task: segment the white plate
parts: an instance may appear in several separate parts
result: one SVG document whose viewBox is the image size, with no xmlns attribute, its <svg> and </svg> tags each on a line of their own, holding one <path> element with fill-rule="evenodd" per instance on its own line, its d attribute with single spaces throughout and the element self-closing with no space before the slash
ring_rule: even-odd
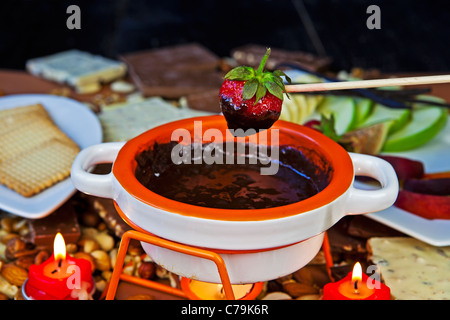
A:
<svg viewBox="0 0 450 320">
<path fill-rule="evenodd" d="M 450 220 L 442 220 L 438 219 L 432 220 L 425 219 L 393 206 L 392 207 L 379 212 L 369 214 L 366 216 L 432 245 L 437 246 L 446 246 L 450 245 Z M 405 152 L 391 153 L 385 153 L 390 155 L 399 156 L 421 161 L 424 165 L 426 173 L 433 173 L 437 172 L 450 171 L 450 118 L 445 128 L 432 140 L 420 148 Z"/>
<path fill-rule="evenodd" d="M 97 117 L 88 107 L 81 103 L 71 99 L 52 95 L 30 94 L 13 95 L 0 98 L 0 110 L 37 103 L 41 103 L 49 113 L 59 128 L 63 131 L 83 149 L 91 145 L 102 142 L 102 130 L 101 125 Z M 8 212 L 27 218 L 35 219 L 45 217 L 56 209 L 75 193 L 75 189 L 70 179 L 70 177 L 60 182 L 34 196 L 27 198 L 0 184 L 0 208 Z"/>
</svg>

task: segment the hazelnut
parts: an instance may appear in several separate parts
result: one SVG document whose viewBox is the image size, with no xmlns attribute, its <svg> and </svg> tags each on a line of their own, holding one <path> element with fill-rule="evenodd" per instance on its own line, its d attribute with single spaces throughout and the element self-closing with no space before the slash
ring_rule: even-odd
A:
<svg viewBox="0 0 450 320">
<path fill-rule="evenodd" d="M 138 269 L 138 276 L 144 279 L 150 279 L 154 278 L 156 272 L 156 268 L 153 262 L 148 262 L 142 261 L 144 262 L 141 262 Z"/>
<path fill-rule="evenodd" d="M 27 255 L 18 258 L 14 261 L 15 265 L 24 269 L 28 270 L 31 265 L 34 264 L 34 256 L 32 255 Z"/>
<path fill-rule="evenodd" d="M 6 245 L 6 248 L 5 255 L 7 259 L 12 260 L 16 258 L 18 253 L 26 249 L 26 244 L 23 240 L 18 237 L 14 237 L 10 239 L 9 239 Z"/>
<path fill-rule="evenodd" d="M 109 255 L 104 251 L 102 250 L 96 250 L 90 253 L 91 255 L 94 258 L 95 268 L 101 271 L 106 271 L 111 269 L 111 264 Z"/>
<path fill-rule="evenodd" d="M 91 211 L 87 210 L 89 211 L 84 211 L 81 215 L 81 222 L 88 227 L 95 227 L 99 224 L 100 220 L 100 219 L 99 215 L 95 212 Z"/>
<path fill-rule="evenodd" d="M 13 230 L 13 226 L 16 219 L 12 217 L 6 216 L 0 220 L 0 225 L 1 229 L 5 230 L 6 232 L 10 233 L 14 232 Z"/>
<path fill-rule="evenodd" d="M 46 250 L 40 250 L 36 255 L 34 259 L 34 264 L 38 265 L 46 261 L 50 256 L 49 252 Z"/>
</svg>

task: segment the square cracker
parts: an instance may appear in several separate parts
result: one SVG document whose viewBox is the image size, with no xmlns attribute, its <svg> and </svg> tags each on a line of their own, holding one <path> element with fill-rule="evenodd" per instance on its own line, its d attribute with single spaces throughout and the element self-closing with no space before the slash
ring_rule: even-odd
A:
<svg viewBox="0 0 450 320">
<path fill-rule="evenodd" d="M 64 179 L 70 174 L 71 165 L 79 150 L 68 145 L 57 139 L 52 139 L 38 146 L 9 161 L 4 161 L 0 163 L 0 182 L 13 190 L 26 197 L 30 197 L 55 183 Z"/>
<path fill-rule="evenodd" d="M 57 182 L 69 176 L 72 163 L 80 149 L 77 144 L 58 128 L 42 105 L 36 104 L 2 110 L 0 112 L 0 183 L 26 197 L 30 197 Z"/>
</svg>

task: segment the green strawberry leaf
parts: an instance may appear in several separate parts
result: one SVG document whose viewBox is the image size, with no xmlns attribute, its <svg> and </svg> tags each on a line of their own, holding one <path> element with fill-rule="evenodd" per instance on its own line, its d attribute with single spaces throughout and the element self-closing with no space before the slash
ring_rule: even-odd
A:
<svg viewBox="0 0 450 320">
<path fill-rule="evenodd" d="M 277 97 L 278 99 L 283 100 L 283 91 L 277 83 L 273 81 L 266 81 L 264 84 L 265 86 L 271 94 Z"/>
<path fill-rule="evenodd" d="M 256 105 L 260 99 L 266 95 L 267 90 L 264 86 L 259 83 L 258 82 L 258 87 L 256 93 L 256 97 L 254 105 Z"/>
<path fill-rule="evenodd" d="M 258 82 L 257 78 L 253 78 L 245 83 L 243 87 L 242 94 L 243 100 L 248 100 L 252 98 L 255 94 L 257 91 L 259 82 Z"/>
<path fill-rule="evenodd" d="M 224 77 L 226 79 L 230 80 L 234 80 L 245 81 L 254 78 L 255 74 L 254 69 L 250 67 L 245 66 L 241 66 L 233 69 L 228 72 Z"/>
<path fill-rule="evenodd" d="M 282 81 L 281 77 L 285 77 L 286 80 L 290 85 L 292 82 L 289 76 L 286 75 L 283 71 L 279 70 L 275 70 L 273 73 L 274 76 L 278 77 Z"/>
</svg>

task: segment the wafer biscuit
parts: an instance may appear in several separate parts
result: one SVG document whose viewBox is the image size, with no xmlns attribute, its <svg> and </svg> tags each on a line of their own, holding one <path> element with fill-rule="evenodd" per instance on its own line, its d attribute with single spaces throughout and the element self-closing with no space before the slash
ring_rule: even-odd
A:
<svg viewBox="0 0 450 320">
<path fill-rule="evenodd" d="M 53 139 L 57 139 L 67 144 L 74 144 L 51 120 L 39 117 L 31 120 L 24 125 L 16 128 L 0 136 L 2 142 L 0 145 L 0 158 L 2 161 L 6 161 L 17 156 L 22 153 L 48 141 Z"/>
<path fill-rule="evenodd" d="M 45 109 L 41 104 L 34 104 L 25 106 L 6 109 L 0 111 L 0 135 L 4 134 L 12 129 L 22 126 L 29 122 L 34 120 L 37 118 L 43 118 L 51 120 L 50 116 Z"/>
<path fill-rule="evenodd" d="M 71 164 L 80 150 L 77 144 L 58 128 L 42 105 L 37 104 L 0 111 L 0 183 L 26 197 L 32 196 L 55 183 L 68 177 L 70 173 Z"/>
<path fill-rule="evenodd" d="M 10 188 L 26 197 L 32 196 L 55 183 L 64 179 L 70 174 L 70 170 L 72 163 L 79 150 L 65 144 L 57 139 L 53 139 L 41 144 L 9 161 L 4 161 L 0 163 L 0 182 Z"/>
</svg>

